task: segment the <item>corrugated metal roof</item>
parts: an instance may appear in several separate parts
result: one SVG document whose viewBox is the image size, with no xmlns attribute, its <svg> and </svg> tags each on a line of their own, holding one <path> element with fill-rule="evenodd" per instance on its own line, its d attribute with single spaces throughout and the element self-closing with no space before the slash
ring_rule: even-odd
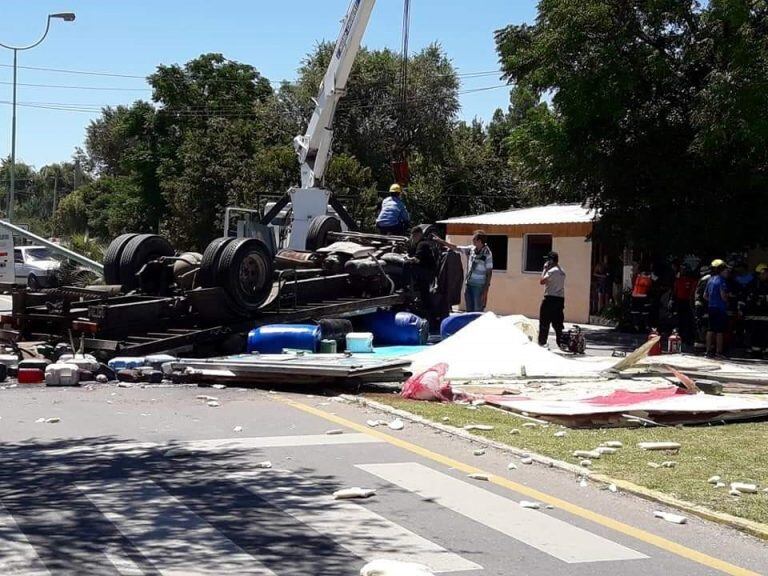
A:
<svg viewBox="0 0 768 576">
<path fill-rule="evenodd" d="M 588 223 L 593 221 L 595 216 L 595 210 L 585 208 L 579 204 L 555 204 L 551 205 L 517 209 L 507 211 L 470 216 L 457 217 L 439 221 L 443 224 L 506 225 L 558 224 L 565 223 Z"/>
</svg>

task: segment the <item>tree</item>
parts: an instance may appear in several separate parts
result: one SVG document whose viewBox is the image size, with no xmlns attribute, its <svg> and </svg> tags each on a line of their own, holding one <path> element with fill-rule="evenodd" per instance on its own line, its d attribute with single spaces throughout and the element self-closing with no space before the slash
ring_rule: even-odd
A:
<svg viewBox="0 0 768 576">
<path fill-rule="evenodd" d="M 763 142 L 765 119 L 759 120 L 757 112 L 764 103 L 766 70 L 765 9 L 750 9 L 753 3 L 746 0 L 713 1 L 706 4 L 668 0 L 541 0 L 535 25 L 511 25 L 497 32 L 496 42 L 505 76 L 519 88 L 531 92 L 540 103 L 527 111 L 524 120 L 508 139 L 512 161 L 523 175 L 538 185 L 540 195 L 556 200 L 586 200 L 600 210 L 603 235 L 627 239 L 639 246 L 668 251 L 723 249 L 766 240 L 754 207 L 766 201 L 766 187 L 759 177 L 766 169 L 764 154 L 744 154 L 750 146 Z M 743 126 L 747 118 L 756 120 L 757 131 Z M 723 135 L 736 133 L 727 139 L 731 146 L 721 146 Z M 744 89 L 726 88 L 725 78 Z"/>
</svg>

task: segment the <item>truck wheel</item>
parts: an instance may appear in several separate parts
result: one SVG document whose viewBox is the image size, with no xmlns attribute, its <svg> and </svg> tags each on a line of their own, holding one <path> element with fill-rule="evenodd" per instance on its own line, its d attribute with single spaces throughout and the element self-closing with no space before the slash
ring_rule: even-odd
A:
<svg viewBox="0 0 768 576">
<path fill-rule="evenodd" d="M 306 250 L 315 251 L 332 243 L 331 239 L 327 236 L 329 232 L 341 232 L 341 221 L 335 217 L 327 215 L 313 217 L 308 230 L 305 244 Z"/>
<path fill-rule="evenodd" d="M 121 284 L 120 279 L 120 263 L 123 252 L 128 242 L 139 234 L 134 233 L 126 233 L 118 236 L 110 243 L 105 253 L 103 261 L 104 271 L 103 273 L 105 284 L 110 285 L 117 285 Z"/>
<path fill-rule="evenodd" d="M 236 239 L 232 237 L 221 237 L 213 240 L 205 249 L 200 267 L 198 284 L 204 288 L 208 288 L 218 286 L 217 281 L 217 274 L 220 258 L 222 253 L 228 244 Z"/>
<path fill-rule="evenodd" d="M 28 277 L 27 282 L 27 287 L 32 290 L 39 290 L 41 287 L 40 283 L 38 279 L 34 274 L 30 274 Z"/>
<path fill-rule="evenodd" d="M 438 227 L 433 224 L 420 224 L 418 227 L 421 229 L 424 237 L 427 238 L 430 234 L 438 232 Z"/>
<path fill-rule="evenodd" d="M 273 262 L 268 248 L 262 241 L 255 238 L 239 238 L 227 244 L 220 258 L 217 277 L 218 285 L 225 289 L 235 304 L 244 310 L 250 312 L 257 310 L 266 300 L 269 296 L 273 285 Z"/>
<path fill-rule="evenodd" d="M 161 236 L 152 234 L 140 234 L 129 240 L 124 249 L 120 261 L 120 277 L 121 283 L 126 290 L 131 290 L 139 287 L 139 280 L 136 275 L 146 263 L 163 256 L 173 256 L 175 252 L 168 240 Z"/>
</svg>

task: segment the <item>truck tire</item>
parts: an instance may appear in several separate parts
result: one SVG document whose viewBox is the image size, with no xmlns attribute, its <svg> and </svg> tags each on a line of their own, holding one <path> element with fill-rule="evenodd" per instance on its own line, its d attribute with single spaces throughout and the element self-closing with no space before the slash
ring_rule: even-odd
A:
<svg viewBox="0 0 768 576">
<path fill-rule="evenodd" d="M 126 290 L 136 289 L 139 285 L 137 274 L 146 263 L 162 256 L 173 256 L 175 252 L 168 240 L 161 236 L 152 234 L 140 234 L 129 240 L 124 249 L 120 261 L 120 277 L 121 283 Z"/>
<path fill-rule="evenodd" d="M 256 311 L 267 299 L 271 292 L 273 284 L 273 262 L 268 248 L 261 240 L 254 238 L 238 238 L 226 245 L 220 257 L 217 276 L 217 284 L 223 288 L 237 306 L 248 312 Z"/>
<path fill-rule="evenodd" d="M 424 238 L 428 238 L 432 234 L 438 232 L 438 227 L 433 224 L 421 224 L 417 226 L 421 229 L 423 234 Z"/>
<path fill-rule="evenodd" d="M 222 253 L 228 244 L 236 239 L 232 237 L 222 237 L 213 240 L 205 249 L 200 267 L 198 284 L 204 288 L 209 288 L 217 286 L 217 274 L 220 258 Z"/>
<path fill-rule="evenodd" d="M 332 243 L 328 237 L 328 232 L 341 232 L 341 223 L 339 219 L 333 216 L 325 215 L 313 217 L 308 230 L 305 244 L 306 250 L 315 251 Z"/>
<path fill-rule="evenodd" d="M 123 252 L 128 242 L 139 234 L 134 233 L 127 233 L 118 236 L 110 243 L 105 253 L 103 261 L 104 270 L 103 273 L 105 284 L 110 285 L 120 285 L 120 263 Z"/>
</svg>

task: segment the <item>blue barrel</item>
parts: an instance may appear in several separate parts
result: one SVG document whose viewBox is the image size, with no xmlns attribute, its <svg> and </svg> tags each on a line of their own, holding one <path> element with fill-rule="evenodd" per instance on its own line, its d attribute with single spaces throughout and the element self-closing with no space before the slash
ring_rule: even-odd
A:
<svg viewBox="0 0 768 576">
<path fill-rule="evenodd" d="M 307 350 L 314 352 L 319 348 L 321 329 L 316 325 L 292 324 L 275 324 L 262 326 L 251 330 L 248 335 L 247 348 L 248 353 L 256 352 L 267 354 L 279 354 L 285 349 Z"/>
<path fill-rule="evenodd" d="M 467 312 L 450 315 L 441 322 L 440 330 L 441 338 L 445 339 L 454 334 L 484 314 L 482 312 Z"/>
<path fill-rule="evenodd" d="M 407 312 L 378 311 L 376 313 L 364 316 L 361 320 L 364 329 L 374 334 L 374 345 L 379 346 L 385 346 L 402 345 L 413 346 L 426 344 L 429 337 L 429 326 L 426 320 L 414 314 Z"/>
</svg>

